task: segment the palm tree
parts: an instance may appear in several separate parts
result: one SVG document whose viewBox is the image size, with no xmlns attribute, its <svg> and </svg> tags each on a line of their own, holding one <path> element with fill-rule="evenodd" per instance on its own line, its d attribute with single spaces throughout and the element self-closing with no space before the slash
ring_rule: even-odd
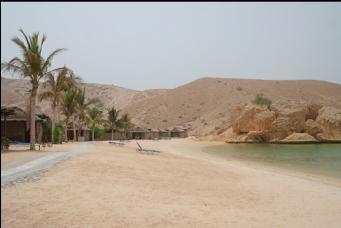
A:
<svg viewBox="0 0 341 228">
<path fill-rule="evenodd" d="M 94 141 L 94 132 L 95 128 L 102 124 L 103 122 L 103 112 L 96 107 L 92 107 L 87 113 L 86 117 L 86 121 L 89 126 L 92 130 L 92 141 Z"/>
<path fill-rule="evenodd" d="M 52 140 L 51 139 L 52 143 L 54 139 L 54 131 L 56 119 L 56 109 L 60 106 L 63 101 L 65 91 L 75 86 L 79 81 L 80 83 L 80 78 L 73 75 L 73 72 L 69 69 L 65 67 L 60 71 L 59 71 L 56 77 L 51 73 L 50 72 L 47 76 L 47 80 L 43 83 L 43 86 L 46 90 L 42 93 L 39 95 L 40 101 L 44 100 L 49 100 L 51 103 L 52 112 L 52 116 L 51 120 L 52 124 L 51 132 Z"/>
<path fill-rule="evenodd" d="M 72 88 L 68 90 L 67 90 L 64 96 L 63 104 L 62 107 L 62 111 L 65 116 L 65 141 L 68 142 L 67 129 L 67 127 L 72 116 L 73 118 L 77 107 L 76 98 L 78 90 L 77 88 Z M 73 120 L 73 127 L 75 130 L 75 125 Z"/>
<path fill-rule="evenodd" d="M 46 40 L 45 34 L 39 42 L 39 33 L 34 33 L 30 36 L 27 36 L 21 28 L 20 33 L 24 36 L 25 42 L 17 37 L 12 38 L 12 40 L 21 50 L 22 56 L 21 58 L 17 57 L 14 58 L 8 62 L 1 63 L 1 69 L 4 71 L 10 71 L 16 73 L 18 73 L 21 77 L 30 79 L 31 85 L 32 87 L 30 91 L 30 146 L 30 150 L 35 150 L 35 126 L 36 104 L 37 92 L 39 85 L 39 81 L 47 75 L 49 68 L 54 57 L 65 49 L 57 49 L 52 52 L 46 59 L 42 56 L 42 52 L 43 46 Z"/>
<path fill-rule="evenodd" d="M 119 122 L 119 126 L 124 129 L 125 138 L 127 138 L 127 130 L 132 127 L 133 127 L 133 125 L 128 114 L 126 113 L 120 118 Z"/>
<path fill-rule="evenodd" d="M 113 140 L 113 135 L 114 129 L 120 127 L 120 121 L 119 116 L 120 110 L 116 110 L 114 107 L 109 110 L 108 111 L 108 122 L 111 129 L 111 140 Z"/>
<path fill-rule="evenodd" d="M 85 88 L 82 89 L 79 89 L 76 97 L 77 109 L 76 113 L 78 120 L 79 127 L 78 132 L 78 136 L 82 136 L 81 135 L 82 126 L 86 119 L 86 113 L 89 109 L 91 105 L 101 105 L 100 102 L 101 101 L 97 98 L 90 98 L 86 99 L 85 96 Z"/>
</svg>

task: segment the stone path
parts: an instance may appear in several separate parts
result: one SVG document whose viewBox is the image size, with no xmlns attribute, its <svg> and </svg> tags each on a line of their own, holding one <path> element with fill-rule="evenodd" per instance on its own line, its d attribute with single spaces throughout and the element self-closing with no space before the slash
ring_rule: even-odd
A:
<svg viewBox="0 0 341 228">
<path fill-rule="evenodd" d="M 10 183 L 12 183 L 18 180 L 26 179 L 46 170 L 57 163 L 73 157 L 78 156 L 82 154 L 89 153 L 89 151 L 85 151 L 81 152 L 57 152 L 51 153 L 46 155 L 27 162 L 23 164 L 22 163 L 17 165 L 12 166 L 7 168 L 1 168 L 1 186 L 4 186 Z"/>
</svg>

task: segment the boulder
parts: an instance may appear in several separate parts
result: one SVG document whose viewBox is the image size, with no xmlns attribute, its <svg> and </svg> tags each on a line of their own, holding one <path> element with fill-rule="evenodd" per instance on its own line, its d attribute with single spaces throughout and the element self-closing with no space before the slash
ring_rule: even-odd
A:
<svg viewBox="0 0 341 228">
<path fill-rule="evenodd" d="M 309 104 L 307 107 L 307 111 L 306 120 L 310 119 L 315 120 L 316 120 L 317 116 L 318 116 L 318 112 L 323 106 L 319 104 Z"/>
<path fill-rule="evenodd" d="M 263 142 L 267 141 L 267 137 L 264 133 L 263 131 L 249 131 L 245 139 L 246 141 Z"/>
<path fill-rule="evenodd" d="M 232 112 L 231 118 L 232 126 L 233 131 L 237 133 L 247 133 L 251 131 L 261 131 L 265 129 L 270 126 L 275 119 L 276 118 L 275 113 L 276 112 L 270 111 L 266 106 L 262 106 L 250 104 L 243 107 L 239 106 L 235 108 Z"/>
<path fill-rule="evenodd" d="M 274 110 L 278 118 L 283 118 L 287 120 L 287 131 L 296 132 L 303 132 L 304 130 L 305 125 L 306 117 L 308 114 L 308 106 L 300 103 L 290 102 L 286 102 L 288 103 L 278 103 L 274 104 L 271 108 L 271 110 Z"/>
<path fill-rule="evenodd" d="M 323 131 L 321 135 L 318 137 L 324 140 L 341 140 L 341 110 L 333 107 L 324 107 L 319 110 L 318 115 L 316 119 L 316 121 L 321 127 Z"/>
<path fill-rule="evenodd" d="M 290 119 L 286 117 L 279 117 L 274 121 L 270 127 L 264 130 L 264 133 L 267 141 L 273 140 L 278 141 L 276 140 L 281 140 L 283 139 L 294 132 L 290 127 L 291 123 L 290 124 Z"/>
<path fill-rule="evenodd" d="M 246 134 L 239 134 L 233 131 L 232 127 L 229 128 L 224 132 L 219 135 L 220 138 L 223 138 L 223 141 L 229 142 L 234 141 L 245 141 L 246 137 L 247 137 Z"/>
<path fill-rule="evenodd" d="M 305 132 L 313 136 L 316 136 L 317 134 L 322 132 L 322 128 L 321 127 L 317 122 L 312 119 L 308 119 L 305 123 Z"/>
<path fill-rule="evenodd" d="M 276 118 L 269 127 L 267 127 L 264 131 L 265 136 L 266 140 L 270 141 L 275 140 L 273 141 L 281 140 L 285 138 L 295 132 L 304 132 L 306 116 L 308 115 L 308 109 L 307 105 L 299 103 L 287 101 L 288 102 L 277 102 L 269 108 L 275 113 Z"/>
<path fill-rule="evenodd" d="M 281 141 L 290 142 L 308 142 L 317 141 L 314 137 L 306 133 L 294 133 L 290 135 Z"/>
<path fill-rule="evenodd" d="M 329 140 L 328 137 L 324 137 L 326 136 L 322 133 L 317 133 L 319 134 L 316 134 L 315 138 L 320 141 L 325 141 Z"/>
</svg>

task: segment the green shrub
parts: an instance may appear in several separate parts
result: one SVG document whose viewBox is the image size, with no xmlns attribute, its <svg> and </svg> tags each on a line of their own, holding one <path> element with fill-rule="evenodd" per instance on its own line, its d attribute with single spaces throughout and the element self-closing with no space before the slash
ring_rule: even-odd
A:
<svg viewBox="0 0 341 228">
<path fill-rule="evenodd" d="M 263 94 L 257 94 L 256 98 L 253 101 L 254 104 L 261 105 L 265 105 L 269 106 L 273 103 L 272 102 L 270 99 L 264 97 Z"/>
<path fill-rule="evenodd" d="M 57 143 L 58 144 L 62 143 L 62 142 L 64 135 L 64 126 L 61 124 L 57 123 L 56 125 L 55 123 L 54 134 L 54 138 L 53 143 Z"/>
<path fill-rule="evenodd" d="M 49 123 L 44 127 L 43 128 L 43 133 L 42 142 L 51 142 L 51 130 L 52 126 L 51 122 L 47 122 Z"/>
<path fill-rule="evenodd" d="M 3 149 L 8 150 L 10 145 L 12 142 L 9 138 L 5 137 L 2 137 L 1 140 L 2 148 L 1 146 L 2 151 Z"/>
<path fill-rule="evenodd" d="M 94 130 L 94 134 L 95 140 L 99 138 L 104 134 L 105 130 L 101 128 L 96 127 Z"/>
</svg>

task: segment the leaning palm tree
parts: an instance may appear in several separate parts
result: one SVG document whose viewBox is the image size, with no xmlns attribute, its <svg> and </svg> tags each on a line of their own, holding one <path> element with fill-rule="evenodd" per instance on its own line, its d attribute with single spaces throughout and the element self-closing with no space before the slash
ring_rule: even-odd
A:
<svg viewBox="0 0 341 228">
<path fill-rule="evenodd" d="M 77 91 L 78 93 L 77 88 L 72 88 L 68 90 L 65 92 L 64 97 L 62 105 L 62 113 L 64 114 L 65 118 L 64 123 L 65 121 L 65 141 L 68 142 L 67 129 L 69 123 L 71 118 L 75 116 L 74 115 L 76 111 L 77 105 L 76 101 Z M 73 120 L 73 126 L 75 130 L 74 122 L 75 123 Z"/>
<path fill-rule="evenodd" d="M 86 121 L 88 125 L 92 130 L 92 141 L 94 141 L 94 131 L 96 127 L 100 126 L 103 122 L 103 112 L 96 107 L 92 107 L 88 112 L 86 116 Z"/>
<path fill-rule="evenodd" d="M 119 127 L 120 125 L 120 121 L 119 116 L 120 110 L 116 110 L 114 107 L 109 110 L 108 111 L 108 122 L 111 129 L 111 140 L 113 140 L 113 137 L 114 129 Z"/>
<path fill-rule="evenodd" d="M 30 82 L 32 87 L 30 91 L 30 149 L 35 151 L 35 127 L 36 103 L 37 93 L 39 85 L 39 81 L 46 76 L 49 72 L 49 68 L 54 57 L 65 49 L 55 49 L 46 59 L 42 55 L 42 51 L 46 38 L 45 34 L 39 42 L 39 33 L 34 33 L 30 36 L 27 36 L 21 28 L 19 31 L 23 35 L 25 40 L 21 40 L 20 38 L 16 37 L 11 40 L 20 48 L 22 54 L 22 58 L 16 57 L 8 62 L 1 63 L 1 69 L 4 71 L 10 71 L 19 74 L 21 77 L 30 79 Z"/>
<path fill-rule="evenodd" d="M 133 125 L 129 116 L 126 112 L 119 120 L 119 126 L 124 129 L 124 134 L 126 139 L 127 137 L 127 130 L 132 127 L 133 127 Z"/>
<path fill-rule="evenodd" d="M 43 83 L 43 86 L 46 90 L 39 95 L 40 101 L 44 100 L 48 100 L 51 102 L 52 114 L 51 122 L 52 122 L 51 134 L 52 142 L 53 144 L 54 136 L 54 131 L 56 119 L 56 113 L 58 106 L 59 108 L 62 103 L 64 98 L 64 95 L 65 91 L 75 86 L 79 81 L 80 83 L 80 78 L 75 76 L 71 70 L 65 67 L 60 71 L 58 73 L 56 77 L 53 73 L 49 73 L 47 76 L 47 80 Z"/>
<path fill-rule="evenodd" d="M 85 88 L 82 89 L 79 89 L 76 97 L 77 109 L 76 114 L 78 121 L 78 136 L 81 136 L 81 134 L 83 123 L 85 123 L 86 118 L 86 114 L 92 104 L 93 105 L 102 106 L 99 99 L 97 98 L 87 98 L 86 100 L 85 93 Z"/>
</svg>

